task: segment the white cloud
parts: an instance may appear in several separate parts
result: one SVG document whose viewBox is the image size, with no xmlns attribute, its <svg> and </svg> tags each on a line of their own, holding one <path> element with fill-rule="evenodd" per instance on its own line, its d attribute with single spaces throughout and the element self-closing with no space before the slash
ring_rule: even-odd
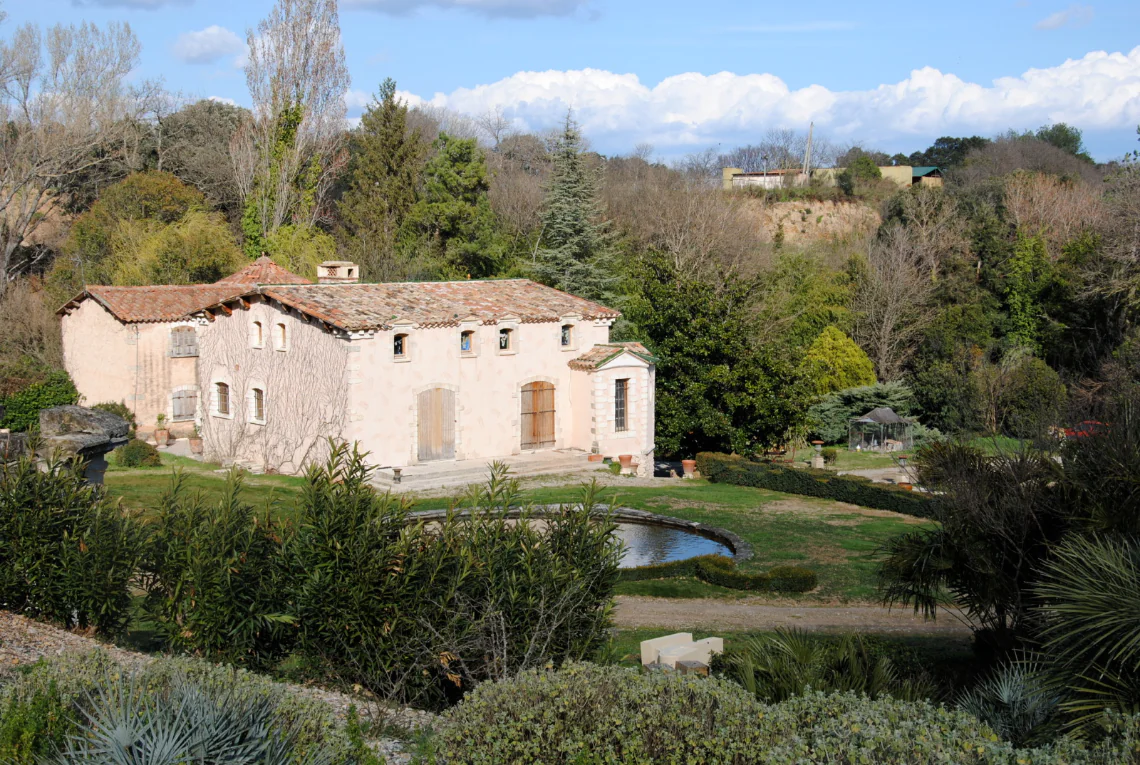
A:
<svg viewBox="0 0 1140 765">
<path fill-rule="evenodd" d="M 930 67 L 915 70 L 903 81 L 866 90 L 835 92 L 817 84 L 794 90 L 773 74 L 685 73 L 669 77 L 652 87 L 642 83 L 637 76 L 594 69 L 518 73 L 496 82 L 434 95 L 427 103 L 475 116 L 497 107 L 518 125 L 534 130 L 557 124 L 571 107 L 586 133 L 601 145 L 630 145 L 643 140 L 661 147 L 695 146 L 753 140 L 767 128 L 777 126 L 805 127 L 811 121 L 837 139 L 877 140 L 890 137 L 946 135 L 954 131 L 984 133 L 1063 120 L 1087 130 L 1127 127 L 1140 123 L 1140 46 L 1126 53 L 1094 52 L 1051 68 L 1029 70 L 1019 76 L 999 78 L 989 85 L 969 82 Z"/>
<path fill-rule="evenodd" d="M 236 100 L 228 97 L 216 96 L 208 96 L 207 100 L 221 103 L 226 104 L 230 106 L 236 106 L 238 105 Z"/>
<path fill-rule="evenodd" d="M 1094 12 L 1092 7 L 1087 5 L 1073 4 L 1066 9 L 1052 14 L 1036 23 L 1034 28 L 1038 30 L 1053 30 L 1065 28 L 1077 28 L 1085 26 L 1092 21 Z"/>
<path fill-rule="evenodd" d="M 88 7 L 92 6 L 105 7 L 119 7 L 143 10 L 156 10 L 167 6 L 188 5 L 194 0 L 72 0 L 72 5 L 78 7 Z"/>
<path fill-rule="evenodd" d="M 224 57 L 237 54 L 239 59 L 243 58 L 246 45 L 243 39 L 229 29 L 217 25 L 213 25 L 204 29 L 181 34 L 175 43 L 172 50 L 175 56 L 186 63 L 197 64 L 208 64 L 213 63 Z"/>
<path fill-rule="evenodd" d="M 345 8 L 372 10 L 397 15 L 406 15 L 425 8 L 458 9 L 489 17 L 531 18 L 545 16 L 567 16 L 587 7 L 591 0 L 346 0 L 343 4 Z"/>
</svg>

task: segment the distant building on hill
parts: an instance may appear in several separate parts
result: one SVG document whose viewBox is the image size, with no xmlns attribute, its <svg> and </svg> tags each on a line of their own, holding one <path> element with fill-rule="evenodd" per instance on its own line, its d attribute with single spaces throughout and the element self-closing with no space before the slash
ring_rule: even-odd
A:
<svg viewBox="0 0 1140 765">
<path fill-rule="evenodd" d="M 754 172 L 745 172 L 738 168 L 725 167 L 722 171 L 722 185 L 725 190 L 743 189 L 751 187 L 757 187 L 771 190 L 781 188 L 809 186 L 809 178 L 799 169 L 785 169 Z M 941 186 L 943 181 L 940 169 L 936 167 L 917 167 L 898 165 L 900 166 L 880 166 L 879 169 L 884 179 L 892 181 L 901 188 L 909 188 L 916 185 Z M 825 186 L 837 186 L 837 177 L 846 168 L 818 168 L 810 171 L 810 182 Z"/>
</svg>

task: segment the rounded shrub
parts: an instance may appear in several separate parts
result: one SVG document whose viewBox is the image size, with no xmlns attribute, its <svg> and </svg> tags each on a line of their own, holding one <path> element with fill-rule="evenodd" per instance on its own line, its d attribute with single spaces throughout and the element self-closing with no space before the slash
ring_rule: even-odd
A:
<svg viewBox="0 0 1140 765">
<path fill-rule="evenodd" d="M 75 404 L 78 399 L 78 393 L 69 375 L 65 371 L 57 370 L 50 373 L 41 381 L 36 382 L 9 396 L 3 402 L 5 411 L 0 426 L 16 431 L 37 430 L 39 423 L 39 414 L 42 409 L 58 406 Z"/>
<path fill-rule="evenodd" d="M 141 467 L 162 467 L 161 455 L 157 448 L 147 442 L 137 439 L 132 440 L 115 450 L 114 455 L 117 464 L 122 467 L 132 468 Z"/>
<path fill-rule="evenodd" d="M 839 453 L 837 447 L 826 447 L 821 450 L 821 455 L 823 458 L 825 464 L 829 465 L 833 465 L 837 462 Z"/>
</svg>

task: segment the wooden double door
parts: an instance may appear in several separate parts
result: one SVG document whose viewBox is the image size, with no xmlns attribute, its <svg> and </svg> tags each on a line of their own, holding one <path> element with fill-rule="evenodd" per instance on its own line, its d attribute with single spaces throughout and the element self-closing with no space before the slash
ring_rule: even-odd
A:
<svg viewBox="0 0 1140 765">
<path fill-rule="evenodd" d="M 555 445 L 555 385 L 545 382 L 534 382 L 522 386 L 521 416 L 521 449 L 526 450 L 549 448 Z"/>
<path fill-rule="evenodd" d="M 455 458 L 455 392 L 445 388 L 432 388 L 418 394 L 418 459 L 422 462 Z"/>
</svg>

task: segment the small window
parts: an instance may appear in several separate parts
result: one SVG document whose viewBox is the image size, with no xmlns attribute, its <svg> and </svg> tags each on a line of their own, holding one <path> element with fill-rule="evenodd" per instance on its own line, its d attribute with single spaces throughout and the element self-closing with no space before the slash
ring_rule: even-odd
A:
<svg viewBox="0 0 1140 765">
<path fill-rule="evenodd" d="M 256 422 L 263 423 L 265 420 L 265 397 L 264 390 L 260 388 L 253 388 L 251 399 L 251 419 Z"/>
<path fill-rule="evenodd" d="M 572 346 L 573 338 L 573 325 L 565 324 L 561 328 L 561 346 L 564 348 L 568 348 Z"/>
<path fill-rule="evenodd" d="M 617 379 L 615 382 L 615 431 L 622 432 L 628 430 L 627 419 L 627 411 L 628 379 Z"/>
<path fill-rule="evenodd" d="M 513 349 L 513 330 L 504 328 L 499 330 L 499 347 L 500 351 L 509 351 Z"/>
<path fill-rule="evenodd" d="M 216 413 L 222 415 L 230 415 L 230 388 L 228 384 L 223 382 L 218 382 L 215 387 L 216 391 Z"/>
<path fill-rule="evenodd" d="M 178 390 L 173 393 L 173 421 L 183 421 L 192 420 L 196 417 L 198 393 L 197 390 Z"/>
<path fill-rule="evenodd" d="M 288 337 L 286 324 L 282 323 L 278 323 L 276 326 L 276 349 L 280 351 L 285 351 L 288 347 Z"/>
<path fill-rule="evenodd" d="M 461 333 L 460 346 L 461 352 L 467 354 L 472 353 L 474 349 L 474 330 L 466 330 Z"/>
<path fill-rule="evenodd" d="M 189 326 L 174 327 L 171 331 L 172 353 L 172 357 L 195 357 L 199 355 L 196 328 Z"/>
<path fill-rule="evenodd" d="M 395 358 L 400 359 L 406 358 L 408 350 L 408 335 L 402 333 L 394 336 L 393 341 L 393 354 Z"/>
<path fill-rule="evenodd" d="M 251 336 L 253 347 L 258 348 L 264 347 L 264 329 L 263 324 L 259 321 L 253 321 Z"/>
</svg>

